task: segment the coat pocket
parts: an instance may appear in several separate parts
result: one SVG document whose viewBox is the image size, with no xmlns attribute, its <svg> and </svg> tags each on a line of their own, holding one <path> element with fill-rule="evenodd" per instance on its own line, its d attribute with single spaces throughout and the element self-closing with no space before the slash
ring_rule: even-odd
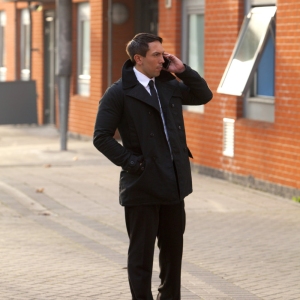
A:
<svg viewBox="0 0 300 300">
<path fill-rule="evenodd" d="M 130 205 L 140 204 L 145 202 L 149 203 L 153 201 L 164 203 L 164 202 L 169 203 L 178 197 L 176 179 L 173 164 L 170 158 L 170 163 L 155 161 L 151 158 L 145 158 L 145 170 L 139 175 L 130 173 L 122 170 L 120 174 L 120 181 L 119 185 L 120 189 L 120 199 L 126 206 L 126 202 L 130 201 Z"/>
</svg>

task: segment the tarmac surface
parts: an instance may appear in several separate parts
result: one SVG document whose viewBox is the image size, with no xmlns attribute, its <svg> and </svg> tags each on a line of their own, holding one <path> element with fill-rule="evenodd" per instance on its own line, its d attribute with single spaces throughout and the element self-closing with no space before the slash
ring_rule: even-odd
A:
<svg viewBox="0 0 300 300">
<path fill-rule="evenodd" d="M 127 300 L 131 299 L 127 280 L 126 261 L 128 242 L 124 219 L 124 212 L 118 201 L 119 167 L 115 166 L 94 148 L 90 139 L 83 140 L 70 138 L 68 142 L 68 151 L 60 151 L 59 133 L 52 127 L 0 125 L 0 300 L 16 299 L 25 300 L 68 299 Z M 300 299 L 300 205 L 290 200 L 198 174 L 193 174 L 194 193 L 186 198 L 187 225 L 185 234 L 182 279 L 182 300 L 198 299 L 213 300 Z M 154 261 L 152 290 L 155 299 L 159 282 L 159 268 L 156 250 Z"/>
</svg>

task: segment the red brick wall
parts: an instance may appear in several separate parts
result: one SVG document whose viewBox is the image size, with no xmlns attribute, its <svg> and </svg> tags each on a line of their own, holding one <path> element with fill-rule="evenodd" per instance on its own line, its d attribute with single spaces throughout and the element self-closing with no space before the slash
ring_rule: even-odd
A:
<svg viewBox="0 0 300 300">
<path fill-rule="evenodd" d="M 7 66 L 6 79 L 8 81 L 15 80 L 16 72 L 16 65 L 17 63 L 15 57 L 16 42 L 15 38 L 16 34 L 16 26 L 15 21 L 16 15 L 15 4 L 13 3 L 8 3 L 0 2 L 0 10 L 4 10 L 6 13 L 6 23 L 5 34 L 6 54 L 6 68 Z"/>
<path fill-rule="evenodd" d="M 240 175 L 251 176 L 263 180 L 296 188 L 300 188 L 300 179 L 297 170 L 299 169 L 300 137 L 299 123 L 296 118 L 300 111 L 298 82 L 300 67 L 300 57 L 297 45 L 300 33 L 298 29 L 300 5 L 291 0 L 290 1 L 278 0 L 276 48 L 276 76 L 275 123 L 260 122 L 244 119 L 242 114 L 243 104 L 243 98 L 217 93 L 217 89 L 235 44 L 244 16 L 243 0 L 207 0 L 205 12 L 205 78 L 214 94 L 214 98 L 205 108 L 204 115 L 191 112 L 184 112 L 188 144 L 194 156 L 192 163 Z M 172 1 L 172 9 L 166 9 L 163 1 L 159 1 L 159 33 L 164 39 L 164 48 L 180 57 L 181 25 L 181 1 Z M 235 157 L 231 158 L 223 156 L 223 117 L 235 119 Z"/>
<path fill-rule="evenodd" d="M 188 144 L 194 156 L 194 164 L 245 176 L 252 176 L 258 179 L 300 189 L 300 128 L 299 121 L 300 107 L 299 103 L 300 95 L 299 83 L 300 63 L 299 41 L 300 37 L 300 5 L 294 0 L 277 0 L 276 51 L 275 122 L 271 123 L 249 120 L 242 117 L 242 98 L 217 93 L 217 89 L 235 44 L 242 21 L 244 8 L 242 0 L 206 0 L 205 19 L 205 78 L 214 94 L 213 100 L 205 106 L 204 114 L 184 112 Z M 91 97 L 76 96 L 76 21 L 77 17 L 76 4 L 79 0 L 74 0 L 73 72 L 72 81 L 69 124 L 69 131 L 85 135 L 92 135 L 99 100 L 107 87 L 107 1 L 91 0 Z M 165 8 L 165 1 L 159 0 L 159 35 L 163 37 L 165 50 L 180 57 L 181 47 L 181 0 L 172 0 L 172 8 Z M 113 82 L 120 77 L 122 64 L 127 58 L 125 51 L 126 42 L 134 36 L 134 0 L 121 0 L 129 9 L 129 19 L 124 25 L 113 25 Z M 37 80 L 39 123 L 43 123 L 43 20 L 41 12 L 33 12 L 33 47 L 39 50 L 32 53 L 33 57 L 32 77 Z M 15 4 L 0 2 L 0 8 L 7 12 L 6 42 L 7 46 L 7 80 L 13 80 L 19 76 L 19 58 L 15 56 L 16 43 Z M 223 117 L 235 119 L 235 154 L 232 159 L 222 155 L 223 129 Z M 17 10 L 26 7 L 27 3 L 17 3 Z"/>
<path fill-rule="evenodd" d="M 91 10 L 91 76 L 90 97 L 83 97 L 76 94 L 76 64 L 75 62 L 73 66 L 72 95 L 70 105 L 69 131 L 90 136 L 93 134 L 94 124 L 99 102 L 100 99 L 107 88 L 107 76 L 108 72 L 107 61 L 108 38 L 107 33 L 107 1 L 90 0 Z M 124 62 L 127 58 L 125 50 L 126 43 L 134 36 L 134 8 L 133 1 L 128 0 L 121 1 L 129 8 L 129 20 L 121 25 L 113 25 L 113 43 L 112 47 L 113 51 L 112 68 L 113 68 L 112 77 L 113 82 L 121 77 L 121 69 Z M 73 61 L 76 62 L 76 31 L 74 29 L 73 42 L 74 48 Z M 74 26 L 76 26 L 76 6 L 74 6 Z"/>
<path fill-rule="evenodd" d="M 300 107 L 299 103 L 300 95 L 299 83 L 300 73 L 300 58 L 299 47 L 300 33 L 299 29 L 300 19 L 300 3 L 292 3 L 286 4 L 286 1 L 280 0 L 278 4 L 278 11 L 277 22 L 281 25 L 277 25 L 277 45 L 278 53 L 276 62 L 277 66 L 276 74 L 277 78 L 276 84 L 277 88 L 276 95 L 278 102 L 276 102 L 276 113 L 275 118 L 278 123 L 277 127 L 281 134 L 283 144 L 280 148 L 280 163 L 283 170 L 282 176 L 280 176 L 280 181 L 286 181 L 300 188 L 300 177 L 299 173 L 300 165 L 300 127 L 299 123 Z M 288 173 L 288 179 L 284 177 Z M 287 143 L 287 147 L 283 146 Z"/>
<path fill-rule="evenodd" d="M 275 106 L 275 123 L 270 123 L 250 120 L 242 118 L 242 98 L 220 94 L 216 92 L 217 88 L 232 52 L 241 25 L 243 14 L 243 1 L 223 1 L 212 0 L 206 1 L 205 22 L 205 69 L 206 79 L 214 93 L 214 99 L 205 108 L 204 116 L 191 113 L 185 113 L 186 127 L 189 145 L 195 158 L 193 163 L 245 176 L 252 176 L 258 179 L 295 188 L 300 188 L 300 177 L 299 173 L 300 163 L 300 135 L 299 114 L 300 110 L 299 99 L 300 92 L 299 87 L 300 58 L 298 41 L 300 37 L 299 25 L 300 19 L 299 13 L 300 9 L 300 4 L 295 4 L 295 1 L 277 0 L 278 5 L 276 39 L 276 83 Z M 235 153 L 234 158 L 229 158 L 222 155 L 223 124 L 221 120 L 225 117 L 236 119 L 235 132 Z"/>
<path fill-rule="evenodd" d="M 232 0 L 211 0 L 206 2 L 205 11 L 205 78 L 214 94 L 213 100 L 205 106 L 205 110 L 204 114 L 200 114 L 189 112 L 185 112 L 185 122 L 187 134 L 188 145 L 194 156 L 193 163 L 219 169 L 222 169 L 222 140 L 223 136 L 222 131 L 222 121 L 223 117 L 231 117 L 236 118 L 240 100 L 236 97 L 217 94 L 216 91 L 233 49 L 235 44 L 243 17 L 243 10 L 242 1 Z"/>
<path fill-rule="evenodd" d="M 300 58 L 297 41 L 299 41 L 300 36 L 300 32 L 295 29 L 298 28 L 300 19 L 299 14 L 300 4 L 295 4 L 295 1 L 289 1 L 279 0 L 277 3 L 278 10 L 276 20 L 276 58 L 275 109 L 275 123 L 271 123 L 252 121 L 244 119 L 237 120 L 236 125 L 235 152 L 235 158 L 231 160 L 223 158 L 221 166 L 226 170 L 244 175 L 251 175 L 256 178 L 266 181 L 300 189 L 300 177 L 298 171 L 300 167 L 299 152 L 300 154 L 300 130 L 298 117 L 300 110 L 299 101 L 299 89 L 297 85 L 297 77 L 299 79 L 300 65 L 296 63 Z"/>
<path fill-rule="evenodd" d="M 33 48 L 32 55 L 32 80 L 36 80 L 37 96 L 38 123 L 43 125 L 44 117 L 44 101 L 43 96 L 44 88 L 43 90 L 44 80 L 44 62 L 43 64 L 44 58 L 44 50 L 43 35 L 44 31 L 43 24 L 43 11 L 32 11 L 32 50 Z"/>
<path fill-rule="evenodd" d="M 165 51 L 173 54 L 180 57 L 181 49 L 181 1 L 175 0 L 172 1 L 172 8 L 165 8 L 165 1 L 159 0 L 159 16 L 158 35 L 163 38 L 163 46 Z"/>
<path fill-rule="evenodd" d="M 20 54 L 19 50 L 20 44 L 20 10 L 28 7 L 27 3 L 6 3 L 0 2 L 0 10 L 5 10 L 7 18 L 5 37 L 6 47 L 6 64 L 7 70 L 6 79 L 7 81 L 18 80 L 20 79 Z M 32 80 L 36 80 L 37 92 L 38 123 L 42 125 L 43 119 L 43 25 L 42 12 L 32 11 L 32 49 L 34 49 L 32 52 Z"/>
</svg>

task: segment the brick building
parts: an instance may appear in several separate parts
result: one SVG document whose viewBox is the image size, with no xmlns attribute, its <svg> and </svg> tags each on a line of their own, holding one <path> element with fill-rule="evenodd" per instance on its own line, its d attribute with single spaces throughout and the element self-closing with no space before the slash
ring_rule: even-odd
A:
<svg viewBox="0 0 300 300">
<path fill-rule="evenodd" d="M 185 107 L 185 124 L 189 147 L 194 157 L 192 163 L 195 170 L 207 174 L 227 179 L 253 187 L 287 196 L 300 196 L 300 126 L 298 120 L 300 111 L 299 94 L 300 53 L 298 49 L 300 37 L 300 3 L 296 0 L 112 0 L 112 17 L 108 13 L 111 1 L 90 0 L 84 1 L 73 0 L 73 27 L 72 77 L 69 122 L 69 131 L 77 134 L 91 136 L 99 100 L 109 84 L 119 78 L 122 65 L 127 58 L 124 48 L 127 41 L 137 32 L 154 32 L 163 37 L 165 50 L 180 57 L 203 75 L 214 93 L 214 99 L 204 107 Z M 1 1 L 0 6 L 0 80 L 5 81 L 32 79 L 36 81 L 37 92 L 38 124 L 56 123 L 57 111 L 55 97 L 55 1 L 31 2 L 29 8 L 27 2 Z"/>
</svg>

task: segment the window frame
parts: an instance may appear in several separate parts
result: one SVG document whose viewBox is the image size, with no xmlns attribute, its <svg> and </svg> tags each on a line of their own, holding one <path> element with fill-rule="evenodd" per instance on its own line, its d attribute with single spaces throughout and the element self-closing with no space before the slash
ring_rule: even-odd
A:
<svg viewBox="0 0 300 300">
<path fill-rule="evenodd" d="M 256 71 L 265 46 L 268 38 L 268 33 L 271 29 L 272 23 L 276 15 L 277 7 L 275 6 L 265 6 L 261 7 L 253 7 L 247 16 L 245 16 L 242 26 L 240 30 L 238 38 L 231 56 L 228 63 L 217 90 L 218 93 L 239 96 L 246 96 L 253 79 L 254 75 Z M 268 9 L 269 21 L 265 31 L 262 35 L 259 42 L 253 57 L 252 61 L 252 65 L 249 72 L 248 76 L 245 76 L 245 83 L 240 88 L 235 90 L 233 89 L 224 87 L 228 74 L 231 70 L 232 63 L 238 52 L 241 46 L 245 36 L 249 29 L 248 25 L 251 20 L 252 16 L 256 13 L 263 13 L 263 11 L 267 12 Z M 234 74 L 235 78 L 237 74 Z"/>
<path fill-rule="evenodd" d="M 266 6 L 275 5 L 277 4 L 277 0 L 251 0 L 251 5 L 254 6 Z"/>
</svg>

